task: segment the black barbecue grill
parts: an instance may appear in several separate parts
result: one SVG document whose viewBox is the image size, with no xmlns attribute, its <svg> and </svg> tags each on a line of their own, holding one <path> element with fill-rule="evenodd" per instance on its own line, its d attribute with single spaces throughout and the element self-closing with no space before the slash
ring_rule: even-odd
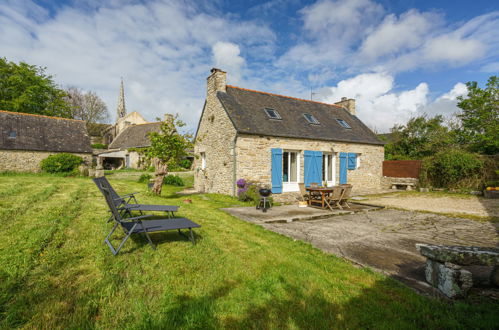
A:
<svg viewBox="0 0 499 330">
<path fill-rule="evenodd" d="M 272 207 L 271 202 L 269 196 L 271 195 L 271 191 L 270 189 L 262 188 L 263 189 L 259 189 L 260 199 L 256 207 L 256 209 L 260 209 L 261 208 L 263 212 L 267 212 L 267 209 Z"/>
</svg>

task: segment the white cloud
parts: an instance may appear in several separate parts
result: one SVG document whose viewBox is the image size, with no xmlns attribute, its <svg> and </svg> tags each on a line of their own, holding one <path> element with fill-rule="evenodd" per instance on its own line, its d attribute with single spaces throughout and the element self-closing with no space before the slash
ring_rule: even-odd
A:
<svg viewBox="0 0 499 330">
<path fill-rule="evenodd" d="M 228 79 L 236 83 L 240 81 L 241 77 L 241 69 L 245 62 L 244 58 L 240 56 L 240 50 L 239 46 L 233 43 L 227 42 L 217 42 L 212 48 L 215 66 L 224 70 L 230 72 Z"/>
<path fill-rule="evenodd" d="M 322 90 L 323 101 L 329 103 L 338 102 L 343 96 L 356 99 L 357 116 L 369 126 L 379 132 L 387 132 L 396 124 L 404 124 L 412 117 L 426 114 L 430 116 L 443 115 L 449 117 L 459 111 L 456 98 L 467 94 L 466 84 L 458 83 L 448 92 L 441 95 L 432 101 L 429 97 L 430 91 L 428 84 L 424 82 L 420 83 L 413 89 L 394 92 L 394 77 L 386 73 L 371 73 L 363 74 L 341 81 L 335 86 Z"/>
<path fill-rule="evenodd" d="M 410 10 L 403 14 L 398 18 L 393 14 L 388 15 L 364 41 L 360 49 L 360 56 L 370 59 L 375 59 L 381 56 L 400 53 L 400 52 L 421 46 L 429 32 L 437 26 L 441 20 L 441 16 L 434 13 L 421 13 L 416 10 Z"/>
<path fill-rule="evenodd" d="M 457 97 L 467 95 L 468 91 L 466 84 L 460 82 L 456 84 L 455 84 L 453 88 L 449 92 L 444 94 L 437 99 L 438 100 L 448 100 L 453 101 L 457 100 Z"/>
<path fill-rule="evenodd" d="M 48 68 L 47 73 L 54 75 L 56 82 L 64 86 L 70 85 L 97 92 L 104 100 L 114 119 L 120 77 L 124 76 L 126 101 L 128 109 L 138 110 L 151 121 L 167 112 L 178 112 L 191 130 L 195 129 L 201 111 L 205 93 L 205 80 L 212 65 L 212 45 L 222 45 L 216 58 L 226 60 L 232 70 L 245 61 L 233 48 L 224 46 L 242 43 L 257 52 L 261 48 L 268 52 L 275 39 L 274 33 L 264 24 L 225 17 L 215 11 L 211 12 L 199 7 L 196 1 L 188 1 L 112 2 L 76 3 L 73 7 L 61 6 L 49 16 L 47 12 L 32 1 L 0 3 L 0 41 L 3 56 L 12 61 L 23 61 Z"/>
</svg>

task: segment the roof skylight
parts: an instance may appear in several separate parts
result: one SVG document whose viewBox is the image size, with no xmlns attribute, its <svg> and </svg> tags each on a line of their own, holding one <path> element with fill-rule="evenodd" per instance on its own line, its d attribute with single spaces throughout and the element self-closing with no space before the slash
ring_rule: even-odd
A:
<svg viewBox="0 0 499 330">
<path fill-rule="evenodd" d="M 270 119 L 282 119 L 279 114 L 275 109 L 270 108 L 266 108 L 264 109 L 267 115 Z"/>
<path fill-rule="evenodd" d="M 344 128 L 351 129 L 351 127 L 348 123 L 341 119 L 337 118 L 336 119 L 336 120 L 339 124 L 341 126 Z"/>
<path fill-rule="evenodd" d="M 309 114 L 303 114 L 303 115 L 310 124 L 314 124 L 317 125 L 321 124 L 319 122 L 313 115 Z"/>
</svg>

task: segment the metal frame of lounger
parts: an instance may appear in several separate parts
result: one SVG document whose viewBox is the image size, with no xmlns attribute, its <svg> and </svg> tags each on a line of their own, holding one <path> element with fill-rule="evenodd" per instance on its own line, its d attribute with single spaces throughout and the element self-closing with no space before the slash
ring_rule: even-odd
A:
<svg viewBox="0 0 499 330">
<path fill-rule="evenodd" d="M 143 212 L 166 212 L 168 217 L 175 217 L 174 212 L 177 212 L 180 206 L 170 205 L 139 204 L 134 195 L 138 193 L 135 193 L 119 196 L 111 185 L 105 176 L 102 177 L 93 178 L 94 183 L 96 184 L 100 191 L 104 194 L 102 188 L 108 189 L 112 198 L 114 204 L 122 216 L 126 214 L 131 217 L 132 215 L 131 211 L 138 211 L 142 216 Z M 133 204 L 127 203 L 132 200 L 136 203 Z M 112 216 L 109 217 L 108 222 L 112 221 Z"/>
<path fill-rule="evenodd" d="M 123 218 L 114 203 L 109 190 L 102 186 L 104 196 L 112 214 L 114 222 L 116 222 L 111 231 L 106 237 L 104 241 L 108 246 L 113 254 L 113 255 L 117 255 L 131 235 L 137 233 L 143 233 L 146 237 L 150 246 L 155 250 L 156 248 L 148 233 L 155 232 L 173 230 L 178 230 L 178 233 L 190 239 L 193 245 L 195 245 L 195 238 L 192 229 L 201 227 L 201 226 L 186 218 L 153 219 L 147 219 L 147 221 L 141 221 L 153 215 L 142 215 L 137 217 Z M 110 241 L 111 236 L 120 225 L 122 227 L 126 235 L 120 243 L 117 249 L 115 248 Z M 189 237 L 182 233 L 180 229 L 189 229 Z"/>
</svg>

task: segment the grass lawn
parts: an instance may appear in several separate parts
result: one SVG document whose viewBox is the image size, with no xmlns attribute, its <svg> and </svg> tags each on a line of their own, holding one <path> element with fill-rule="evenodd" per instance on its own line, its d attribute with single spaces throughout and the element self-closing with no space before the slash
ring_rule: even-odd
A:
<svg viewBox="0 0 499 330">
<path fill-rule="evenodd" d="M 120 254 L 114 257 L 102 241 L 113 225 L 105 222 L 108 216 L 103 198 L 89 178 L 67 178 L 39 175 L 0 175 L 0 324 L 0 328 L 24 327 L 30 328 L 280 328 L 493 328 L 499 325 L 499 303 L 484 298 L 472 297 L 467 300 L 451 303 L 423 297 L 393 280 L 367 269 L 360 269 L 341 259 L 324 253 L 307 244 L 265 230 L 258 226 L 244 222 L 222 212 L 218 209 L 242 203 L 230 197 L 218 195 L 194 195 L 192 204 L 182 204 L 183 198 L 174 193 L 181 188 L 165 187 L 162 197 L 153 196 L 145 192 L 145 184 L 109 178 L 119 193 L 141 191 L 139 202 L 182 205 L 178 216 L 186 216 L 203 226 L 196 230 L 199 242 L 195 246 L 175 232 L 151 234 L 153 241 L 158 244 L 156 252 L 151 249 L 144 238 L 137 235 L 128 241 Z"/>
</svg>

